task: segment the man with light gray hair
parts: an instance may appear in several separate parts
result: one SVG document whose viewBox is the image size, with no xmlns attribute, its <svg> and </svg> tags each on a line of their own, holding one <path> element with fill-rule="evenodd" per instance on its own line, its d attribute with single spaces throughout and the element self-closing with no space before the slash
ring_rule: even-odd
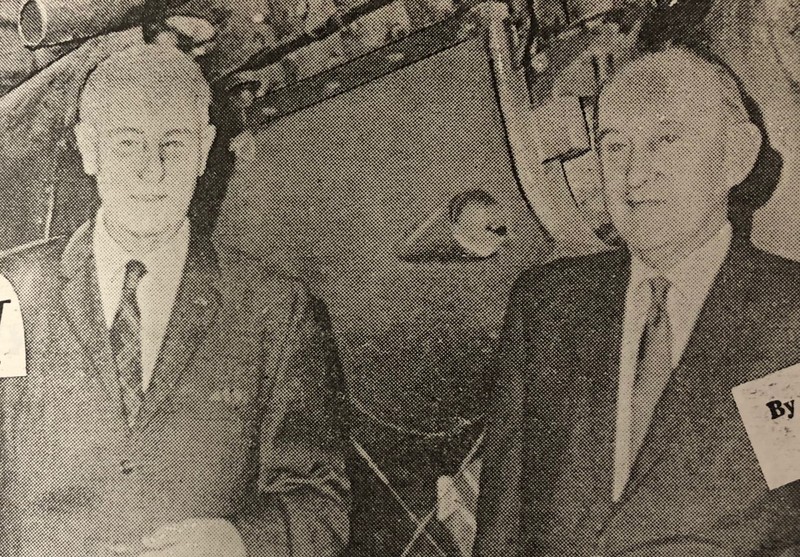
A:
<svg viewBox="0 0 800 557">
<path fill-rule="evenodd" d="M 142 45 L 114 54 L 92 71 L 82 90 L 75 134 L 86 173 L 95 178 L 102 207 L 68 239 L 54 239 L 8 256 L 0 266 L 18 292 L 26 335 L 28 376 L 1 382 L 0 493 L 0 555 L 20 557 L 90 557 L 114 555 L 149 557 L 284 557 L 336 555 L 347 542 L 349 486 L 344 470 L 340 399 L 332 388 L 339 363 L 324 309 L 295 279 L 277 275 L 250 255 L 215 244 L 188 219 L 187 212 L 216 132 L 207 115 L 212 94 L 198 66 L 180 51 L 166 46 Z"/>
</svg>

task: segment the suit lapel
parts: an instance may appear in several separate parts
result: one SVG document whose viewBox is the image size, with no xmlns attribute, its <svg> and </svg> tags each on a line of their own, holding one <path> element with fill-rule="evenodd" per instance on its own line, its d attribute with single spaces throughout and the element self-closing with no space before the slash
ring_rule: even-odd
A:
<svg viewBox="0 0 800 557">
<path fill-rule="evenodd" d="M 61 293 L 64 310 L 74 332 L 97 373 L 100 377 L 110 399 L 117 405 L 120 417 L 124 415 L 117 378 L 116 365 L 113 358 L 101 303 L 97 277 L 91 245 L 92 220 L 77 230 L 66 246 L 61 259 L 60 269 L 63 285 Z"/>
<path fill-rule="evenodd" d="M 590 520 L 601 523 L 611 510 L 611 497 L 613 481 L 617 392 L 626 290 L 630 274 L 630 260 L 625 252 L 619 252 L 626 257 L 615 262 L 612 272 L 604 276 L 595 289 L 593 299 L 584 301 L 590 306 L 575 313 L 588 318 L 573 324 L 579 334 L 575 336 L 580 340 L 576 348 L 577 374 L 584 386 L 585 397 L 586 404 L 582 411 L 589 415 L 577 417 L 592 425 L 586 441 L 593 445 L 592 450 L 586 452 L 587 464 L 595 473 L 590 476 L 595 480 L 588 487 Z"/>
<path fill-rule="evenodd" d="M 651 423 L 631 472 L 630 478 L 621 498 L 620 505 L 629 499 L 646 478 L 651 468 L 681 436 L 679 434 L 688 428 L 716 397 L 728 394 L 730 380 L 724 371 L 729 367 L 730 339 L 739 339 L 744 332 L 735 330 L 737 317 L 737 300 L 744 299 L 742 291 L 750 282 L 745 275 L 745 264 L 748 246 L 741 244 L 735 239 L 702 307 L 681 359 L 669 380 L 654 411 Z M 698 401 L 703 401 L 702 407 L 693 413 Z"/>
<path fill-rule="evenodd" d="M 139 429 L 147 426 L 176 386 L 183 371 L 215 321 L 221 302 L 221 296 L 219 288 L 220 272 L 215 251 L 209 239 L 193 233 L 190 244 L 185 267 L 175 302 L 173 306 L 165 335 L 153 372 L 151 382 L 135 425 Z"/>
<path fill-rule="evenodd" d="M 526 524 L 544 524 L 562 511 L 553 499 L 554 489 L 565 470 L 571 470 L 581 476 L 582 480 L 569 479 L 567 488 L 575 497 L 575 512 L 585 512 L 588 507 L 594 518 L 605 518 L 610 502 L 613 456 L 615 401 L 626 287 L 629 279 L 630 261 L 627 252 L 620 250 L 594 259 L 597 268 L 582 268 L 576 276 L 558 277 L 559 296 L 548 300 L 530 334 L 538 343 L 534 343 L 530 355 L 538 372 L 527 386 L 528 396 L 526 407 L 535 419 L 527 419 L 526 438 L 547 438 L 547 451 L 541 451 L 539 446 L 528 444 L 524 462 L 527 476 L 538 478 L 525 493 Z M 529 537 L 536 538 L 541 532 L 531 530 Z"/>
<path fill-rule="evenodd" d="M 594 378 L 593 387 L 615 388 L 619 369 L 625 296 L 630 270 L 628 260 L 619 264 L 619 268 L 602 279 L 593 290 L 593 294 L 580 302 L 589 305 L 573 313 L 581 317 L 581 321 L 570 323 L 572 329 L 569 334 L 579 340 L 575 348 L 579 375 L 585 375 Z"/>
</svg>

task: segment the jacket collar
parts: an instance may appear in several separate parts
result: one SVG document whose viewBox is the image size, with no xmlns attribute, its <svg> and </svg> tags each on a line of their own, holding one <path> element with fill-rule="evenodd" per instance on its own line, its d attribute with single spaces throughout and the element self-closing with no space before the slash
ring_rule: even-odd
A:
<svg viewBox="0 0 800 557">
<path fill-rule="evenodd" d="M 69 239 L 63 251 L 60 262 L 59 269 L 61 277 L 68 279 L 72 279 L 80 270 L 84 269 L 89 259 L 92 258 L 92 233 L 94 226 L 94 217 L 79 227 Z"/>
<path fill-rule="evenodd" d="M 174 388 L 182 372 L 213 324 L 222 301 L 221 286 L 221 273 L 216 251 L 209 237 L 192 232 L 186 263 L 178 292 L 153 374 L 153 378 L 135 426 L 139 428 L 146 426 Z M 68 241 L 62 254 L 59 270 L 63 281 L 61 294 L 64 310 L 75 334 L 104 385 L 110 398 L 117 404 L 120 416 L 124 416 L 120 400 L 116 366 L 113 358 L 101 303 L 92 249 L 92 220 L 81 226 Z"/>
<path fill-rule="evenodd" d="M 59 271 L 61 278 L 72 279 L 79 271 L 83 270 L 94 256 L 92 249 L 92 235 L 96 222 L 94 216 L 78 228 L 69 239 L 63 251 L 59 265 Z M 218 256 L 212 241 L 206 234 L 200 234 L 194 223 L 190 223 L 191 228 L 189 249 L 187 257 L 187 267 L 191 267 L 194 272 L 201 272 L 208 275 L 216 284 L 220 276 L 220 272 Z"/>
</svg>

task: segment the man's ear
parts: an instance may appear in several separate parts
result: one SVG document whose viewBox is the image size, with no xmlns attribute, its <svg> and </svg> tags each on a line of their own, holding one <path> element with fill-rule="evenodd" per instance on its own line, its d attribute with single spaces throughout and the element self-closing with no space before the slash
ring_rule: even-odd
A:
<svg viewBox="0 0 800 557">
<path fill-rule="evenodd" d="M 197 174 L 198 179 L 205 171 L 208 157 L 216 135 L 216 127 L 210 124 L 209 123 L 201 133 L 200 158 L 198 161 Z"/>
<path fill-rule="evenodd" d="M 87 175 L 92 176 L 96 175 L 98 171 L 98 163 L 97 134 L 95 128 L 91 125 L 81 121 L 75 125 L 74 130 L 76 141 L 81 157 L 84 171 Z"/>
<path fill-rule="evenodd" d="M 761 132 L 757 126 L 748 120 L 728 127 L 727 131 L 725 160 L 726 182 L 729 191 L 744 181 L 754 167 L 760 151 L 763 139 Z"/>
</svg>

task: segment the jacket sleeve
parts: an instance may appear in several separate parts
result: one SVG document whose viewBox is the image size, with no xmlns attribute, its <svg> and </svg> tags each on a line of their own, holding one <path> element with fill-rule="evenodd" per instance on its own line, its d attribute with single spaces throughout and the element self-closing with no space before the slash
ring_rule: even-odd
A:
<svg viewBox="0 0 800 557">
<path fill-rule="evenodd" d="M 487 417 L 478 503 L 475 557 L 512 557 L 519 554 L 521 533 L 520 521 L 521 507 L 522 443 L 525 391 L 525 374 L 527 369 L 526 324 L 533 310 L 524 301 L 529 297 L 522 294 L 530 277 L 526 274 L 519 278 L 511 293 L 497 351 L 489 366 L 488 375 L 491 379 L 489 409 Z"/>
<path fill-rule="evenodd" d="M 14 539 L 18 528 L 14 511 L 8 499 L 7 491 L 10 483 L 8 466 L 9 456 L 11 449 L 10 443 L 11 435 L 12 409 L 24 390 L 27 377 L 20 377 L 16 378 L 5 378 L 0 381 L 0 514 L 3 518 L 0 522 L 0 555 L 4 556 L 9 554 L 14 544 Z"/>
<path fill-rule="evenodd" d="M 5 509 L 8 505 L 6 498 L 7 486 L 7 464 L 8 460 L 7 453 L 8 450 L 6 437 L 7 437 L 6 431 L 7 427 L 6 420 L 6 398 L 5 394 L 4 383 L 0 380 L 0 509 Z M 0 555 L 6 555 L 9 551 L 9 535 L 7 521 L 0 521 Z"/>
<path fill-rule="evenodd" d="M 349 533 L 350 484 L 345 474 L 344 451 L 347 435 L 344 419 L 344 382 L 327 312 L 322 302 L 314 299 L 301 290 L 295 300 L 293 315 L 279 350 L 277 369 L 271 392 L 266 392 L 263 417 L 260 425 L 259 474 L 257 485 L 245 507 L 247 512 L 233 518 L 248 551 L 248 557 L 325 557 L 339 554 L 347 542 Z"/>
</svg>

